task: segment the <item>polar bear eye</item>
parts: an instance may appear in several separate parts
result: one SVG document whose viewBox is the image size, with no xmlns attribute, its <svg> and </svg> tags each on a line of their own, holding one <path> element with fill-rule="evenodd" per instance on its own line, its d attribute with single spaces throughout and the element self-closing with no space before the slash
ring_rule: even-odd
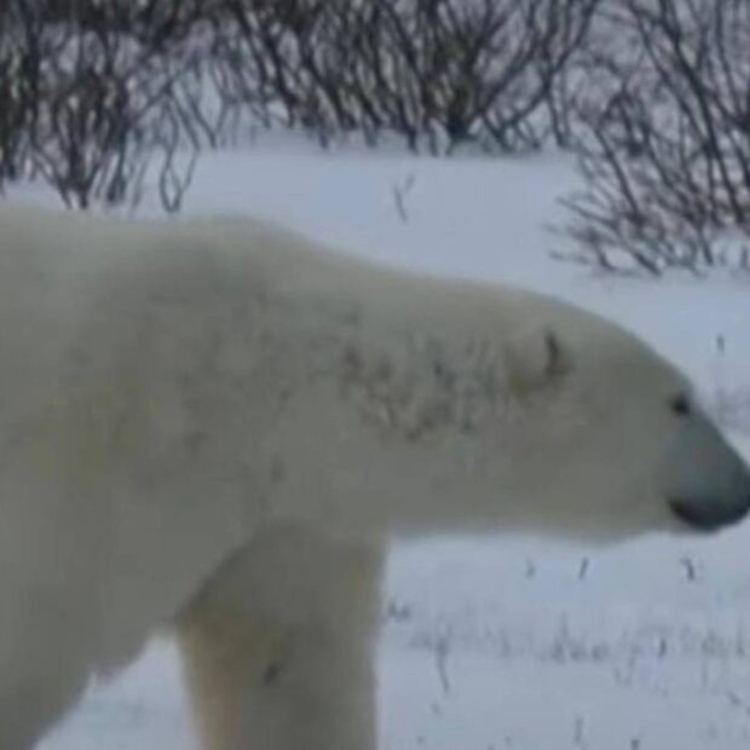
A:
<svg viewBox="0 0 750 750">
<path fill-rule="evenodd" d="M 670 408 L 676 415 L 683 416 L 688 416 L 691 412 L 691 406 L 688 397 L 684 394 L 681 393 L 674 396 L 670 399 Z"/>
</svg>

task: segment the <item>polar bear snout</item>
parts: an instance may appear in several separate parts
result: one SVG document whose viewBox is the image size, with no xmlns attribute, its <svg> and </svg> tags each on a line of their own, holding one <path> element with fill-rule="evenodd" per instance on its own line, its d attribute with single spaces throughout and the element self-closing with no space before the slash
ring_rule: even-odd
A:
<svg viewBox="0 0 750 750">
<path fill-rule="evenodd" d="M 710 532 L 741 522 L 750 512 L 750 470 L 743 455 L 721 432 L 705 410 L 693 404 L 676 412 L 680 421 L 678 437 L 667 454 L 668 478 L 665 495 L 672 513 L 683 527 L 696 531 Z"/>
<path fill-rule="evenodd" d="M 682 522 L 694 530 L 709 532 L 716 531 L 724 527 L 738 523 L 745 518 L 750 510 L 750 494 L 740 501 L 732 503 L 719 503 L 714 500 L 675 500 L 670 502 L 670 507 L 675 516 Z"/>
</svg>

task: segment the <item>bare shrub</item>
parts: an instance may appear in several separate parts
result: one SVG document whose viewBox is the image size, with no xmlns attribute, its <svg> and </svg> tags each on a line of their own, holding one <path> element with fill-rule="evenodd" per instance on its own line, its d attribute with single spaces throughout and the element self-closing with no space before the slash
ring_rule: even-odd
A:
<svg viewBox="0 0 750 750">
<path fill-rule="evenodd" d="M 149 159 L 161 151 L 169 183 L 189 182 L 193 167 L 178 176 L 172 156 L 177 148 L 198 148 L 200 142 L 166 126 L 182 105 L 176 84 L 194 62 L 178 44 L 189 35 L 193 18 L 184 15 L 187 3 L 172 2 L 150 3 L 41 2 L 33 3 L 14 0 L 4 7 L 0 32 L 0 86 L 9 91 L 10 107 L 4 111 L 5 118 L 0 120 L 0 141 L 3 157 L 0 179 L 41 178 L 51 185 L 68 207 L 87 208 L 95 202 L 110 206 L 136 203 L 143 189 L 141 184 Z M 163 208 L 172 210 L 176 202 L 168 199 Z M 157 6 L 162 16 L 147 15 Z"/>
<path fill-rule="evenodd" d="M 373 145 L 396 135 L 413 150 L 442 154 L 468 144 L 484 150 L 515 152 L 539 148 L 553 139 L 562 146 L 572 138 L 571 86 L 581 84 L 568 70 L 602 0 L 139 0 L 8 0 L 0 8 L 0 189 L 6 180 L 33 178 L 46 180 L 69 207 L 137 205 L 148 175 L 167 211 L 179 210 L 200 150 L 252 136 L 256 131 L 280 126 L 300 130 L 324 145 L 353 136 Z M 161 170 L 154 179 L 152 166 Z"/>
<path fill-rule="evenodd" d="M 581 130 L 575 147 L 587 187 L 565 201 L 574 218 L 566 230 L 581 243 L 582 250 L 573 259 L 608 270 L 625 270 L 657 275 L 671 269 L 684 269 L 696 274 L 720 266 L 746 267 L 750 225 L 750 95 L 750 4 L 740 0 L 620 0 L 599 17 L 598 39 L 594 34 L 589 60 L 588 97 L 577 103 Z"/>
<path fill-rule="evenodd" d="M 312 131 L 322 144 L 357 130 L 371 144 L 387 133 L 398 133 L 414 151 L 425 145 L 433 153 L 448 151 L 469 141 L 488 149 L 512 151 L 540 147 L 551 129 L 543 110 L 558 77 L 584 36 L 599 0 L 302 0 L 291 1 L 229 0 L 223 5 L 232 24 L 224 24 L 221 60 L 229 74 L 223 77 L 222 95 L 247 104 L 266 125 L 280 124 Z M 561 103 L 550 109 L 560 120 Z"/>
</svg>

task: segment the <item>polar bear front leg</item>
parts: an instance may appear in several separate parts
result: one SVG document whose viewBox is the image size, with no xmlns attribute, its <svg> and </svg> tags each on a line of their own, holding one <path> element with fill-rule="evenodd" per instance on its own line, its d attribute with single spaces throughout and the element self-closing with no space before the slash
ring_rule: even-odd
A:
<svg viewBox="0 0 750 750">
<path fill-rule="evenodd" d="M 235 555 L 208 583 L 180 617 L 178 631 L 191 693 L 196 706 L 198 729 L 207 750 L 376 750 L 374 655 L 378 617 L 382 555 L 380 549 L 337 543 L 295 528 L 283 528 L 265 534 Z"/>
</svg>

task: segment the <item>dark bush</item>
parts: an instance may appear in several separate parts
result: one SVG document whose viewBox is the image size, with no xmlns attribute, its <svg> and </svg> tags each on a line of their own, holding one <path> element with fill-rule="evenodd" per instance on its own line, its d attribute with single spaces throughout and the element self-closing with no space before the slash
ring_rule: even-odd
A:
<svg viewBox="0 0 750 750">
<path fill-rule="evenodd" d="M 584 191 L 566 200 L 575 217 L 568 229 L 583 245 L 575 259 L 607 269 L 635 270 L 655 275 L 676 267 L 698 273 L 717 266 L 746 266 L 750 219 L 750 4 L 741 0 L 620 0 L 597 19 L 598 29 L 592 37 L 587 75 L 589 95 L 577 104 L 580 127 L 576 149 L 586 182 Z"/>
</svg>

